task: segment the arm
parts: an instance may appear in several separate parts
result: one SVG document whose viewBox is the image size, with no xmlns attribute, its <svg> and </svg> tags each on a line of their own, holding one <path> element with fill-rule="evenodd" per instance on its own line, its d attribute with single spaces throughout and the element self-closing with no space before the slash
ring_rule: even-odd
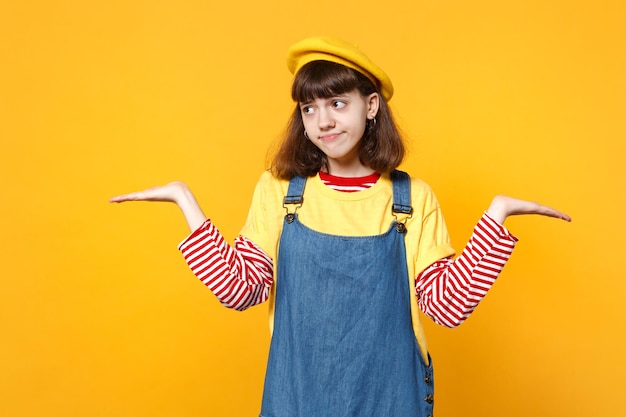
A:
<svg viewBox="0 0 626 417">
<path fill-rule="evenodd" d="M 510 256 L 517 241 L 502 224 L 508 216 L 522 214 L 537 214 L 571 221 L 570 217 L 552 208 L 540 204 L 503 196 L 497 196 L 476 226 L 466 247 L 456 260 L 448 258 L 435 262 L 416 277 L 416 293 L 419 305 L 423 312 L 439 324 L 449 327 L 456 327 L 469 317 L 494 283 Z"/>
<path fill-rule="evenodd" d="M 238 237 L 233 248 L 224 240 L 221 233 L 208 219 L 202 226 L 191 234 L 179 247 L 188 265 L 196 277 L 209 288 L 222 304 L 226 307 L 241 311 L 266 301 L 269 295 L 269 290 L 273 283 L 273 266 L 272 259 L 250 240 L 242 236 Z"/>
<path fill-rule="evenodd" d="M 234 248 L 229 245 L 215 226 L 207 219 L 189 188 L 183 182 L 173 182 L 162 186 L 154 187 L 141 191 L 122 195 L 111 198 L 110 202 L 144 201 L 173 202 L 180 208 L 192 233 L 179 247 L 192 272 L 212 291 L 224 306 L 238 310 L 242 310 L 265 301 L 268 297 L 270 288 L 273 283 L 273 266 L 271 258 L 251 241 L 243 237 L 236 239 Z"/>
<path fill-rule="evenodd" d="M 450 258 L 446 258 L 434 263 L 417 276 L 415 285 L 418 298 L 418 303 L 423 312 L 437 323 L 447 327 L 456 327 L 468 318 L 493 284 L 507 261 L 514 248 L 517 238 L 509 234 L 503 226 L 495 222 L 488 214 L 484 214 L 474 229 L 469 241 L 461 254 L 454 261 Z"/>
</svg>

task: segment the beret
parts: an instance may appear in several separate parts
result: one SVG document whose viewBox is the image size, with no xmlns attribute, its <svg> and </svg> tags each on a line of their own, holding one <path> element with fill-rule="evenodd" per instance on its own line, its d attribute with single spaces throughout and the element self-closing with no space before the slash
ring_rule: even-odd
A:
<svg viewBox="0 0 626 417">
<path fill-rule="evenodd" d="M 337 63 L 353 69 L 368 77 L 380 91 L 385 100 L 389 101 L 393 95 L 394 90 L 391 80 L 383 70 L 374 63 L 361 51 L 354 45 L 342 40 L 329 37 L 312 37 L 300 41 L 290 47 L 287 56 L 287 65 L 290 72 L 295 75 L 303 66 L 310 62 L 319 60 Z"/>
</svg>

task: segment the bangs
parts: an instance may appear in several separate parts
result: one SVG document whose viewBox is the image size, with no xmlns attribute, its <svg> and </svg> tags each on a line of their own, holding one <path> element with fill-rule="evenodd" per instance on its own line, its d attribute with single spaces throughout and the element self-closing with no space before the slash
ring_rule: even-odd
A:
<svg viewBox="0 0 626 417">
<path fill-rule="evenodd" d="M 350 92 L 358 88 L 362 95 L 371 93 L 363 90 L 368 89 L 372 92 L 377 91 L 369 79 L 355 70 L 339 64 L 327 61 L 313 61 L 303 66 L 298 72 L 294 80 L 292 87 L 292 99 L 297 102 L 302 103 L 308 102 L 320 98 L 324 99 Z M 371 88 L 367 87 L 368 83 Z"/>
</svg>

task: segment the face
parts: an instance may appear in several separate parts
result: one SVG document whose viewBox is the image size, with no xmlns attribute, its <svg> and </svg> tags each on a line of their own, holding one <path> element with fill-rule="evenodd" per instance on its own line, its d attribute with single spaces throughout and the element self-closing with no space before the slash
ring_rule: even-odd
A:
<svg viewBox="0 0 626 417">
<path fill-rule="evenodd" d="M 312 101 L 300 104 L 300 108 L 305 130 L 310 141 L 326 155 L 328 162 L 327 168 L 330 174 L 341 176 L 357 176 L 371 174 L 359 161 L 359 143 L 364 134 L 367 120 L 374 119 L 378 111 L 379 99 L 377 92 L 364 98 L 356 89 L 348 93 L 328 98 L 319 98 Z"/>
</svg>

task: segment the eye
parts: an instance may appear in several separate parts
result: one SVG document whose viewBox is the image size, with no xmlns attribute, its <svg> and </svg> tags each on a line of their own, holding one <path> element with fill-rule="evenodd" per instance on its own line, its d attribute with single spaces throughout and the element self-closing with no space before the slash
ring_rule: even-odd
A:
<svg viewBox="0 0 626 417">
<path fill-rule="evenodd" d="M 314 110 L 312 106 L 302 106 L 301 109 L 302 114 L 306 115 L 311 114 L 312 114 Z"/>
<path fill-rule="evenodd" d="M 346 106 L 347 104 L 346 102 L 339 100 L 334 100 L 332 104 L 334 108 L 340 109 Z"/>
</svg>

